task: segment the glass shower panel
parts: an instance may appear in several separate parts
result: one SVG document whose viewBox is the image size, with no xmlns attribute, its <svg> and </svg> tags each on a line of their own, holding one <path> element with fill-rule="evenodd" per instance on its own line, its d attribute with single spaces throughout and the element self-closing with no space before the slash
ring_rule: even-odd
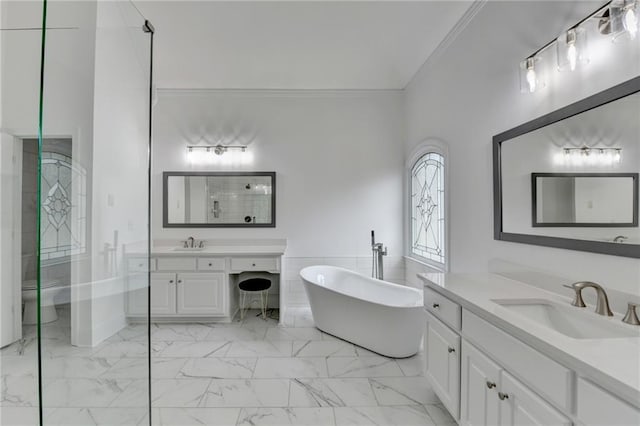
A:
<svg viewBox="0 0 640 426">
<path fill-rule="evenodd" d="M 37 242 L 36 219 L 38 109 L 40 81 L 40 62 L 43 10 L 43 2 L 4 1 L 0 2 L 0 382 L 0 425 L 38 425 L 38 409 L 37 310 L 37 262 L 35 251 Z"/>
<path fill-rule="evenodd" d="M 76 1 L 48 2 L 43 85 L 42 136 L 40 142 L 40 248 L 39 252 L 42 391 L 43 424 L 114 424 L 133 425 L 149 423 L 149 379 L 148 299 L 149 138 L 150 36 L 143 31 L 144 19 L 130 2 Z"/>
</svg>

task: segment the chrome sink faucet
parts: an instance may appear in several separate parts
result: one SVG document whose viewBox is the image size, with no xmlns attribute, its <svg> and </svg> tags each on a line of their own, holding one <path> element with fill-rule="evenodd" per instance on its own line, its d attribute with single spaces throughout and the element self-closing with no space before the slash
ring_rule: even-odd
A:
<svg viewBox="0 0 640 426">
<path fill-rule="evenodd" d="M 595 289 L 597 294 L 596 313 L 605 316 L 613 316 L 609 306 L 608 298 L 604 289 L 597 283 L 586 281 L 580 281 L 582 282 L 577 282 L 570 285 L 565 285 L 564 287 L 572 289 L 575 291 L 575 297 L 571 304 L 577 307 L 586 307 L 581 293 L 584 288 L 590 287 Z"/>
<path fill-rule="evenodd" d="M 195 243 L 195 241 L 194 237 L 190 236 L 190 238 L 189 236 L 185 242 L 185 248 L 193 248 Z"/>
</svg>

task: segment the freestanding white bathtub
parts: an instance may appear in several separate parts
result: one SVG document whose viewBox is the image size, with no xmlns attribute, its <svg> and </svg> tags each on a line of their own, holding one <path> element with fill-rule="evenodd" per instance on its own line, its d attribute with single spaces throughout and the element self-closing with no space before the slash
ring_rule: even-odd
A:
<svg viewBox="0 0 640 426">
<path fill-rule="evenodd" d="M 371 278 L 343 268 L 328 266 L 310 266 L 299 271 L 310 303 L 315 324 L 320 330 L 385 356 L 399 358 L 412 356 L 419 351 L 425 325 L 423 309 L 423 296 L 420 290 Z"/>
</svg>

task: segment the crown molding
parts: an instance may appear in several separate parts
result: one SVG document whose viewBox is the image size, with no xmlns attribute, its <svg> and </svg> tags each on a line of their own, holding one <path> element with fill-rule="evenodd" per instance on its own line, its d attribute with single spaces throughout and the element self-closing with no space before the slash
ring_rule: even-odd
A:
<svg viewBox="0 0 640 426">
<path fill-rule="evenodd" d="M 489 0 L 474 0 L 473 2 L 461 17 L 425 61 L 414 74 L 405 86 L 404 91 L 410 86 L 415 79 L 422 71 L 440 58 L 441 56 L 465 29 L 477 14 L 486 4 Z"/>
</svg>

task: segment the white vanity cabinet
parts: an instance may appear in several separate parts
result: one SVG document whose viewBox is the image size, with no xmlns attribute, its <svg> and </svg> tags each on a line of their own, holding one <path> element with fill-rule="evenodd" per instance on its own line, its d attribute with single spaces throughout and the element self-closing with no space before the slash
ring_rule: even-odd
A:
<svg viewBox="0 0 640 426">
<path fill-rule="evenodd" d="M 460 425 L 498 425 L 502 426 L 521 425 L 534 425 L 545 426 L 562 425 L 571 426 L 571 421 L 521 382 L 516 379 L 483 353 L 465 340 L 462 346 L 461 414 Z"/>
<path fill-rule="evenodd" d="M 281 262 L 280 255 L 237 255 L 229 256 L 198 253 L 199 254 L 163 255 L 156 254 L 148 261 L 152 271 L 150 280 L 151 292 L 150 300 L 151 314 L 155 320 L 183 320 L 200 318 L 226 322 L 231 321 L 238 308 L 236 286 L 239 274 L 246 272 L 267 272 L 278 275 Z M 128 289 L 125 301 L 125 309 L 128 317 L 141 319 L 147 316 L 147 259 L 140 257 L 129 257 L 127 264 Z"/>
<path fill-rule="evenodd" d="M 572 422 L 550 404 L 544 400 L 529 388 L 502 369 L 500 373 L 501 378 L 498 387 L 498 398 L 495 399 L 499 406 L 499 426 L 522 426 L 526 425 L 537 426 L 571 426 Z"/>
<path fill-rule="evenodd" d="M 499 416 L 498 391 L 498 385 L 500 381 L 500 367 L 468 342 L 463 340 L 461 352 L 461 408 L 460 425 L 497 425 Z"/>
<path fill-rule="evenodd" d="M 640 425 L 640 409 L 636 408 L 595 384 L 588 380 L 580 377 L 577 383 L 577 414 L 578 424 L 586 426 L 617 426 Z"/>
<path fill-rule="evenodd" d="M 527 345 L 461 307 L 457 303 L 426 287 L 424 296 L 427 321 L 426 341 L 426 377 L 450 414 L 462 425 L 486 426 L 531 425 L 549 426 L 556 425 L 568 426 L 572 424 L 573 393 L 574 373 Z"/>
<path fill-rule="evenodd" d="M 150 299 L 151 315 L 171 315 L 176 313 L 176 275 L 171 273 L 151 273 L 151 294 Z"/>
<path fill-rule="evenodd" d="M 226 294 L 227 286 L 225 285 L 226 277 L 224 273 L 183 273 L 177 275 L 177 289 L 176 310 L 177 314 L 188 315 L 224 315 L 227 311 L 226 300 L 227 302 Z"/>
<path fill-rule="evenodd" d="M 426 374 L 432 386 L 442 402 L 447 408 L 454 418 L 458 418 L 459 405 L 460 399 L 460 337 L 434 316 L 427 313 L 427 324 L 425 333 L 425 343 L 428 349 L 426 355 Z"/>
</svg>

